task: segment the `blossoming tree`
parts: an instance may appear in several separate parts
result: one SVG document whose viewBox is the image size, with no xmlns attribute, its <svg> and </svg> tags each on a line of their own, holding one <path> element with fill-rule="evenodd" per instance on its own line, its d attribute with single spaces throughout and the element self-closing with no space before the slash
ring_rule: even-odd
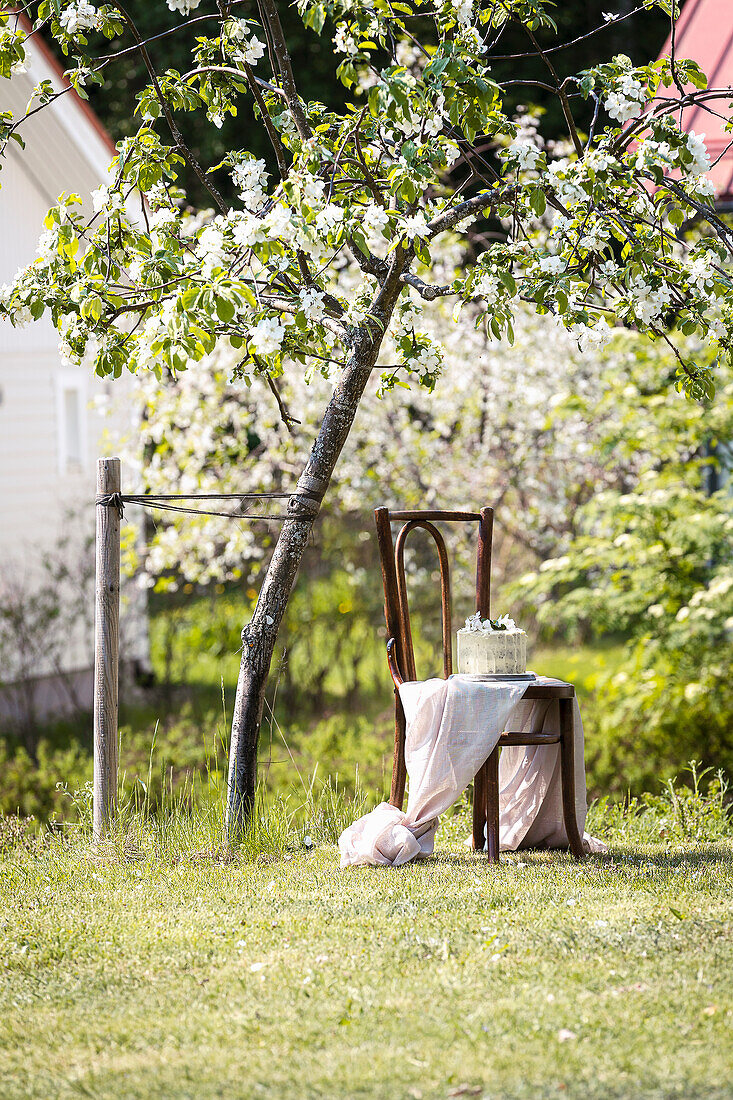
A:
<svg viewBox="0 0 733 1100">
<path fill-rule="evenodd" d="M 241 0 L 221 0 L 202 16 L 198 0 L 168 0 L 181 16 L 179 33 L 190 36 L 192 60 L 189 72 L 157 71 L 147 42 L 123 6 L 75 0 L 43 0 L 2 16 L 0 70 L 5 77 L 24 60 L 24 40 L 44 28 L 69 58 L 68 80 L 82 94 L 122 49 L 140 51 L 151 81 L 138 98 L 139 129 L 119 144 L 108 183 L 94 195 L 94 215 L 86 219 L 77 196 L 64 195 L 48 215 L 37 259 L 3 292 L 0 310 L 17 324 L 49 312 L 62 334 L 64 352 L 107 376 L 146 369 L 177 374 L 225 341 L 238 352 L 237 378 L 261 377 L 280 402 L 278 379 L 286 372 L 322 370 L 334 385 L 266 573 L 255 612 L 243 632 L 242 662 L 233 717 L 228 820 L 235 829 L 252 803 L 264 689 L 277 632 L 311 529 L 390 327 L 399 357 L 381 368 L 382 389 L 412 382 L 431 390 L 441 370 L 442 350 L 416 324 L 410 293 L 429 300 L 451 295 L 457 320 L 464 304 L 479 302 L 479 319 L 495 337 L 512 334 L 515 308 L 521 299 L 557 316 L 582 346 L 603 344 L 617 320 L 666 340 L 678 356 L 678 384 L 696 399 L 710 394 L 707 368 L 684 357 L 674 337 L 677 331 L 713 336 L 725 357 L 733 344 L 733 295 L 725 269 L 732 237 L 712 208 L 704 142 L 678 127 L 679 104 L 715 99 L 697 65 L 674 57 L 636 68 L 622 55 L 575 76 L 561 76 L 557 50 L 540 44 L 552 21 L 550 0 L 298 0 L 298 12 L 315 34 L 333 19 L 339 76 L 355 93 L 344 111 L 301 99 L 275 0 L 259 0 L 255 11 Z M 203 111 L 214 126 L 235 112 L 240 97 L 249 97 L 273 147 L 273 174 L 245 148 L 232 149 L 218 167 L 200 164 L 176 123 L 181 112 Z M 551 157 L 534 129 L 525 132 L 505 103 L 516 85 L 530 96 L 537 85 L 556 96 L 567 126 L 567 152 Z M 447 283 L 435 280 L 431 255 L 445 233 L 466 234 L 479 219 L 488 228 L 477 255 Z M 502 83 L 492 73 L 509 22 L 524 30 L 527 48 L 514 58 L 512 79 Z M 184 163 L 212 197 L 212 213 L 189 218 L 177 179 Z M 240 199 L 229 209 L 216 185 L 216 171 L 231 171 Z M 22 142 L 23 119 L 0 114 L 0 140 Z M 65 92 L 46 82 L 37 88 L 25 118 Z M 688 249 L 680 245 L 678 227 L 697 217 L 704 228 Z M 544 80 L 521 72 L 526 58 L 543 66 Z M 101 35 L 115 42 L 115 54 L 89 47 Z M 342 279 L 345 257 L 358 266 L 359 280 Z M 590 125 L 581 131 L 576 110 L 590 103 Z M 670 11 L 672 0 L 642 0 Z"/>
</svg>

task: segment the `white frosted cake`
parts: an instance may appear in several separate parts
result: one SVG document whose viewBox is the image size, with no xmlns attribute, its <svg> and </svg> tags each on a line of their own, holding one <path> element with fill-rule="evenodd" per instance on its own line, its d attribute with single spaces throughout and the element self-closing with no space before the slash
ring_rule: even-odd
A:
<svg viewBox="0 0 733 1100">
<path fill-rule="evenodd" d="M 459 674 L 478 675 L 520 675 L 526 673 L 527 641 L 526 632 L 517 627 L 514 621 L 505 615 L 495 620 L 487 619 L 482 621 L 478 613 L 466 620 L 466 627 L 457 631 L 457 657 Z"/>
</svg>

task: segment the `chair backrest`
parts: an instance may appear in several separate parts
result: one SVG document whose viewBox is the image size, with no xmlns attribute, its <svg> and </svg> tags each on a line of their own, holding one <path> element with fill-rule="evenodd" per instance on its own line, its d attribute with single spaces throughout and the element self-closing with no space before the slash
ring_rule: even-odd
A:
<svg viewBox="0 0 733 1100">
<path fill-rule="evenodd" d="M 385 615 L 388 637 L 394 639 L 396 664 L 402 680 L 417 680 L 404 563 L 404 551 L 407 538 L 411 531 L 417 528 L 427 531 L 436 543 L 440 566 L 442 622 L 443 677 L 448 677 L 452 671 L 452 609 L 449 561 L 444 539 L 434 522 L 478 522 L 478 536 L 476 576 L 476 609 L 484 619 L 490 616 L 490 578 L 493 523 L 493 508 L 485 507 L 478 512 L 428 510 L 420 511 L 390 511 L 386 506 L 374 510 L 385 595 Z M 395 543 L 392 538 L 391 522 L 403 522 Z"/>
</svg>

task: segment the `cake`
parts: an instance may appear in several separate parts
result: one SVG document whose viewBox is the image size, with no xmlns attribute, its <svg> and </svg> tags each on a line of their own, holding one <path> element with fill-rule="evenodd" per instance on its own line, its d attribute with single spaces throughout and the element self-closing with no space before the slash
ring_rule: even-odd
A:
<svg viewBox="0 0 733 1100">
<path fill-rule="evenodd" d="M 518 675 L 526 673 L 526 648 L 527 636 L 525 631 L 517 627 L 514 621 L 506 615 L 494 620 L 488 619 L 482 620 L 477 612 L 467 620 L 464 628 L 457 631 L 457 657 L 459 674 L 478 675 Z"/>
</svg>

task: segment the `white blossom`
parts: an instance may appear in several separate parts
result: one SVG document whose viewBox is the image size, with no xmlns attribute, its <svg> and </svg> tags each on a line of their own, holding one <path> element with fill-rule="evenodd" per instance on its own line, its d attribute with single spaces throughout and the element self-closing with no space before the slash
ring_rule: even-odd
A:
<svg viewBox="0 0 733 1100">
<path fill-rule="evenodd" d="M 258 322 L 249 334 L 249 342 L 254 352 L 267 356 L 275 353 L 280 350 L 285 333 L 285 327 L 274 318 L 264 318 Z"/>
<path fill-rule="evenodd" d="M 85 0 L 76 0 L 61 13 L 59 20 L 60 25 L 69 35 L 73 35 L 78 31 L 82 31 L 94 28 L 98 17 L 96 8 Z"/>
<path fill-rule="evenodd" d="M 701 175 L 694 178 L 694 189 L 701 197 L 709 199 L 714 199 L 716 195 L 716 188 L 712 179 L 707 176 Z"/>
<path fill-rule="evenodd" d="M 161 206 L 156 210 L 151 212 L 148 216 L 148 224 L 151 230 L 169 227 L 175 224 L 178 219 L 178 212 L 174 209 L 165 206 Z"/>
<path fill-rule="evenodd" d="M 586 199 L 587 195 L 580 181 L 575 177 L 581 174 L 584 170 L 583 162 L 570 163 L 566 158 L 562 158 L 552 162 L 548 166 L 546 179 L 549 186 L 557 195 L 560 201 L 564 206 L 569 207 Z"/>
<path fill-rule="evenodd" d="M 501 285 L 498 278 L 494 274 L 484 273 L 474 287 L 474 293 L 478 296 L 486 298 L 488 302 L 492 302 L 500 292 Z"/>
<path fill-rule="evenodd" d="M 672 292 L 670 287 L 663 283 L 657 288 L 646 282 L 643 277 L 639 276 L 633 280 L 631 285 L 633 308 L 635 314 L 642 323 L 649 325 L 658 319 L 664 312 L 672 300 Z"/>
<path fill-rule="evenodd" d="M 265 47 L 264 43 L 259 40 L 253 32 L 250 36 L 249 23 L 243 19 L 231 19 L 226 25 L 226 32 L 228 40 L 235 45 L 234 53 L 236 58 L 246 62 L 252 66 L 256 65 L 257 61 L 264 55 Z"/>
<path fill-rule="evenodd" d="M 341 224 L 344 214 L 343 209 L 334 203 L 330 203 L 320 211 L 316 217 L 315 224 L 316 232 L 326 234 L 332 231 Z"/>
<path fill-rule="evenodd" d="M 299 294 L 302 309 L 307 319 L 311 321 L 320 321 L 323 317 L 325 313 L 324 294 L 316 288 L 308 287 Z"/>
<path fill-rule="evenodd" d="M 429 236 L 430 232 L 424 215 L 421 211 L 404 219 L 404 229 L 405 235 L 410 241 L 417 237 L 424 238 Z"/>
<path fill-rule="evenodd" d="M 225 259 L 225 245 L 223 235 L 220 229 L 213 225 L 205 226 L 199 236 L 196 251 L 202 262 L 202 271 L 208 278 L 216 268 L 223 266 Z"/>
<path fill-rule="evenodd" d="M 595 225 L 588 226 L 578 242 L 580 247 L 595 252 L 602 250 L 608 241 L 609 235 L 609 229 L 599 221 Z"/>
<path fill-rule="evenodd" d="M 539 262 L 539 269 L 542 274 L 561 274 L 565 269 L 565 262 L 561 256 L 553 255 L 546 255 L 541 258 Z"/>
<path fill-rule="evenodd" d="M 727 330 L 725 325 L 717 318 L 713 318 L 708 321 L 709 331 L 712 336 L 719 341 L 725 339 L 727 336 Z"/>
<path fill-rule="evenodd" d="M 268 213 L 263 221 L 263 225 L 269 238 L 289 241 L 293 237 L 294 227 L 291 220 L 291 209 L 287 206 L 280 204 L 276 204 Z"/>
<path fill-rule="evenodd" d="M 705 133 L 698 135 L 694 131 L 690 131 L 687 136 L 687 148 L 693 159 L 689 169 L 690 173 L 695 176 L 703 175 L 708 172 L 711 166 L 710 158 L 705 143 Z"/>
<path fill-rule="evenodd" d="M 697 291 L 702 294 L 708 290 L 708 284 L 714 280 L 715 274 L 708 260 L 704 257 L 698 257 L 690 263 L 687 270 L 687 274 L 690 284 L 694 286 Z"/>
<path fill-rule="evenodd" d="M 613 331 L 604 318 L 600 318 L 592 325 L 577 324 L 571 330 L 572 334 L 577 340 L 580 351 L 584 353 L 590 350 L 600 351 L 607 345 L 613 335 Z"/>
<path fill-rule="evenodd" d="M 352 56 L 357 53 L 357 44 L 353 36 L 349 33 L 348 26 L 345 24 L 339 27 L 333 38 L 334 47 L 337 53 L 343 53 Z"/>
<path fill-rule="evenodd" d="M 232 227 L 232 233 L 234 241 L 239 247 L 250 248 L 259 243 L 263 243 L 267 238 L 265 227 L 262 220 L 253 214 L 236 211 L 229 215 L 229 221 Z"/>
<path fill-rule="evenodd" d="M 237 50 L 237 56 L 247 63 L 251 66 L 256 66 L 258 60 L 264 56 L 265 48 L 265 44 L 254 35 L 247 41 L 245 45 Z"/>
<path fill-rule="evenodd" d="M 187 15 L 198 7 L 201 1 L 202 0 L 167 0 L 167 5 L 171 11 L 175 12 L 178 11 L 183 15 Z"/>
<path fill-rule="evenodd" d="M 626 74 L 615 88 L 607 96 L 605 102 L 606 109 L 610 117 L 623 124 L 638 115 L 646 98 L 646 94 L 643 85 L 630 74 Z"/>
<path fill-rule="evenodd" d="M 92 205 L 94 213 L 97 214 L 105 210 L 110 214 L 122 210 L 124 205 L 123 198 L 119 191 L 112 189 L 109 185 L 103 184 L 98 188 L 91 192 Z"/>
<path fill-rule="evenodd" d="M 226 34 L 230 41 L 237 42 L 243 41 L 248 37 L 249 31 L 249 25 L 246 19 L 230 19 L 225 25 Z"/>
<path fill-rule="evenodd" d="M 389 223 L 389 216 L 383 207 L 375 203 L 372 203 L 363 209 L 360 216 L 368 244 L 372 247 L 384 241 L 383 232 Z"/>
<path fill-rule="evenodd" d="M 446 160 L 447 167 L 451 167 L 460 156 L 461 152 L 460 148 L 457 142 L 451 139 L 447 139 L 442 142 L 442 147 Z"/>
<path fill-rule="evenodd" d="M 520 170 L 530 170 L 536 168 L 541 152 L 533 142 L 529 140 L 518 137 L 509 145 L 508 153 L 514 157 Z"/>
<path fill-rule="evenodd" d="M 264 202 L 266 195 L 267 174 L 265 160 L 250 158 L 237 162 L 232 169 L 232 178 L 239 191 L 241 200 L 245 206 L 251 209 L 260 207 Z"/>
<path fill-rule="evenodd" d="M 650 138 L 641 142 L 637 154 L 635 165 L 640 172 L 645 169 L 649 163 L 667 162 L 669 164 L 675 163 L 678 159 L 679 154 L 677 149 L 672 148 L 668 141 L 657 142 Z"/>
<path fill-rule="evenodd" d="M 473 5 L 472 0 L 452 0 L 453 7 L 455 11 L 456 17 L 460 25 L 464 28 L 470 26 L 472 21 L 473 9 Z"/>
<path fill-rule="evenodd" d="M 597 272 L 605 278 L 611 280 L 617 278 L 620 272 L 618 265 L 612 260 L 607 260 L 598 265 Z"/>
<path fill-rule="evenodd" d="M 325 189 L 325 182 L 312 174 L 306 173 L 301 184 L 303 198 L 308 205 L 315 206 L 322 202 Z"/>
</svg>

